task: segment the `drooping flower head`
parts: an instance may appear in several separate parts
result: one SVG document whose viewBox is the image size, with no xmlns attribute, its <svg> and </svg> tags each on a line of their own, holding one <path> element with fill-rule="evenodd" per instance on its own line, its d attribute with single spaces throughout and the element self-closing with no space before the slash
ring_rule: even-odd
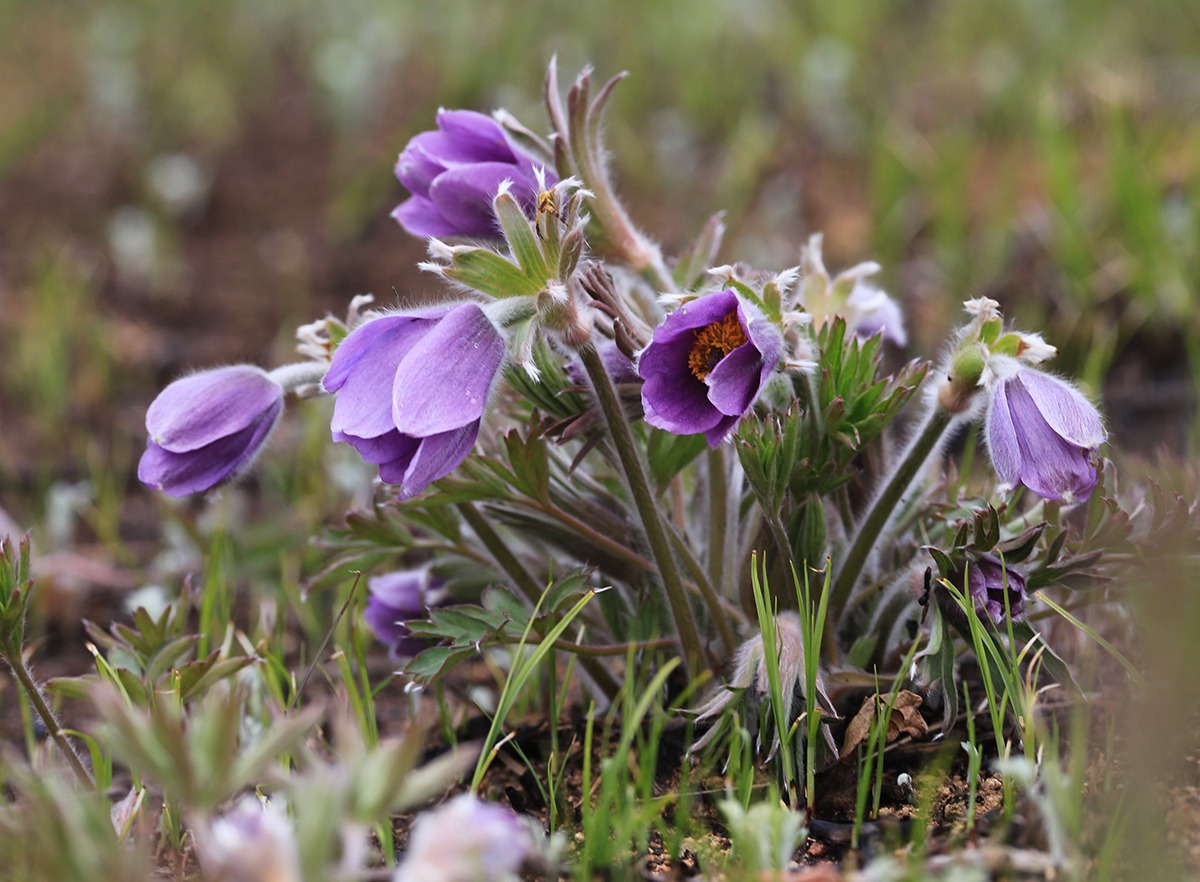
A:
<svg viewBox="0 0 1200 882">
<path fill-rule="evenodd" d="M 393 877 L 394 882 L 517 882 L 522 864 L 535 855 L 537 846 L 530 828 L 512 812 L 493 804 L 484 802 L 466 792 L 433 811 L 420 815 L 414 825 L 406 856 Z"/>
<path fill-rule="evenodd" d="M 426 642 L 412 636 L 405 622 L 423 618 L 430 607 L 441 605 L 447 598 L 443 580 L 433 575 L 428 567 L 419 569 L 396 571 L 368 579 L 369 598 L 364 613 L 365 620 L 380 641 L 389 645 L 389 654 L 395 659 L 414 656 L 425 647 Z"/>
<path fill-rule="evenodd" d="M 326 391 L 337 394 L 331 428 L 334 440 L 350 443 L 367 462 L 378 465 L 383 482 L 399 485 L 403 500 L 423 491 L 430 483 L 450 473 L 465 458 L 476 440 L 487 401 L 505 355 L 505 340 L 476 302 L 465 302 L 375 318 L 357 327 L 337 348 L 323 382 Z"/>
<path fill-rule="evenodd" d="M 966 591 L 977 614 L 998 625 L 1005 621 L 1006 591 L 1008 612 L 1014 619 L 1021 618 L 1024 614 L 1026 580 L 1023 575 L 1010 567 L 1006 567 L 1001 560 L 989 555 L 979 555 L 968 562 L 951 576 L 951 581 L 962 590 L 965 572 Z M 966 633 L 969 626 L 964 612 L 945 587 L 940 585 L 936 588 L 938 604 L 944 615 L 962 631 Z"/>
<path fill-rule="evenodd" d="M 477 237 L 500 238 L 501 231 L 493 210 L 493 201 L 503 181 L 512 182 L 510 191 L 529 215 L 536 210 L 539 185 L 534 169 L 543 170 L 547 187 L 558 181 L 551 170 L 525 153 L 495 120 L 476 111 L 442 111 L 437 114 L 437 130 L 422 133 L 411 139 L 399 157 L 395 175 L 413 195 L 394 210 L 393 217 L 412 235 L 423 237 Z"/>
<path fill-rule="evenodd" d="M 151 404 L 146 414 L 147 448 L 139 462 L 138 477 L 143 483 L 170 496 L 182 496 L 207 490 L 226 482 L 243 472 L 266 442 L 283 409 L 283 387 L 260 368 L 249 365 L 237 365 L 189 375 L 168 385 Z"/>
<path fill-rule="evenodd" d="M 744 302 L 731 289 L 708 294 L 687 303 L 666 317 L 653 334 L 653 339 L 639 356 L 638 371 L 643 380 L 642 397 L 646 420 L 654 426 L 679 435 L 704 433 L 710 446 L 716 447 L 733 429 L 750 408 L 783 355 L 782 333 L 754 305 Z"/>
<path fill-rule="evenodd" d="M 1088 499 L 1099 477 L 1093 461 L 1096 448 L 1107 439 L 1098 411 L 1081 393 L 1065 380 L 1031 368 L 1018 367 L 1015 361 L 992 363 L 998 376 L 991 388 L 991 397 L 986 416 L 986 433 L 989 452 L 996 472 L 1002 483 L 1011 486 L 1022 484 L 1046 499 L 1074 502 Z"/>
</svg>

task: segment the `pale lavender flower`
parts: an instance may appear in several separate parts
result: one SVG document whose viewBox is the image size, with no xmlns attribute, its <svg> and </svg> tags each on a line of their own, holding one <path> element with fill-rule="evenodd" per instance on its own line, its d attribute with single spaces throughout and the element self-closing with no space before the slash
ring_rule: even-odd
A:
<svg viewBox="0 0 1200 882">
<path fill-rule="evenodd" d="M 379 466 L 382 481 L 400 486 L 402 500 L 411 497 L 450 472 L 466 457 L 475 442 L 491 388 L 506 354 L 504 339 L 476 302 L 465 302 L 434 307 L 405 314 L 385 315 L 360 325 L 337 348 L 323 382 L 327 391 L 338 394 L 331 425 L 333 440 L 351 443 L 366 461 Z"/>
<path fill-rule="evenodd" d="M 521 866 L 536 855 L 537 846 L 530 827 L 509 810 L 482 801 L 468 793 L 459 796 L 435 810 L 418 817 L 414 825 L 407 854 L 394 875 L 393 882 L 517 882 Z"/>
<path fill-rule="evenodd" d="M 1022 484 L 1047 499 L 1071 502 L 1087 500 L 1099 478 L 1092 459 L 1096 449 L 1107 437 L 1096 409 L 1080 392 L 1064 380 L 1036 370 L 1020 368 L 994 382 L 986 419 L 986 432 L 989 451 L 997 476 L 1006 485 Z"/>
<path fill-rule="evenodd" d="M 365 620 L 380 641 L 389 645 L 389 654 L 395 659 L 414 656 L 428 644 L 423 640 L 412 636 L 404 622 L 424 618 L 429 608 L 440 605 L 447 599 L 444 580 L 433 575 L 428 567 L 419 569 L 396 571 L 368 579 L 369 597 L 364 613 Z"/>
<path fill-rule="evenodd" d="M 397 179 L 414 194 L 393 211 L 393 217 L 411 234 L 423 237 L 482 237 L 499 238 L 502 233 L 491 206 L 503 181 L 511 182 L 510 191 L 527 212 L 534 212 L 540 188 L 535 169 L 544 171 L 546 187 L 552 187 L 558 180 L 554 174 L 521 150 L 498 123 L 489 117 L 472 111 L 443 111 L 437 114 L 438 129 L 414 136 L 400 155 L 396 167 Z"/>
<path fill-rule="evenodd" d="M 722 290 L 690 301 L 666 317 L 655 331 L 652 340 L 639 356 L 638 371 L 645 382 L 641 391 L 646 422 L 677 435 L 703 433 L 712 448 L 724 440 L 750 408 L 779 363 L 784 347 L 781 333 L 756 307 L 740 300 L 733 290 Z"/>
<path fill-rule="evenodd" d="M 902 312 L 898 303 L 882 290 L 864 281 L 858 280 L 845 301 L 844 309 L 847 319 L 847 327 L 861 339 L 867 339 L 877 334 L 882 334 L 883 338 L 901 347 L 906 345 L 907 339 Z"/>
<path fill-rule="evenodd" d="M 262 801 L 254 795 L 245 795 L 232 810 L 208 823 L 193 825 L 193 832 L 202 869 L 207 878 L 235 882 L 301 882 L 299 855 L 294 830 L 286 814 L 272 803 Z"/>
<path fill-rule="evenodd" d="M 237 365 L 194 374 L 171 383 L 157 397 L 146 412 L 146 427 L 150 438 L 139 464 L 138 477 L 147 485 L 171 496 L 181 496 L 209 489 L 230 480 L 246 469 L 266 442 L 283 408 L 284 389 L 264 371 L 251 365 Z"/>
</svg>

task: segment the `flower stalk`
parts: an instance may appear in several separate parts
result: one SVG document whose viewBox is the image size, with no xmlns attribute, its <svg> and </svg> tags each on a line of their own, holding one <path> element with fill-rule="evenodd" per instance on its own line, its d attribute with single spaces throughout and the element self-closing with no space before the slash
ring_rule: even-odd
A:
<svg viewBox="0 0 1200 882">
<path fill-rule="evenodd" d="M 621 464 L 632 498 L 640 516 L 672 613 L 679 639 L 685 655 L 687 672 L 691 677 L 706 668 L 702 646 L 695 621 L 671 547 L 621 403 L 598 351 L 593 344 L 589 343 L 579 348 L 579 356 L 593 386 Z"/>
<path fill-rule="evenodd" d="M 935 402 L 908 448 L 904 457 L 872 504 L 870 509 L 860 524 L 831 589 L 830 604 L 831 621 L 837 622 L 845 608 L 850 595 L 875 544 L 894 511 L 957 415 Z"/>
</svg>

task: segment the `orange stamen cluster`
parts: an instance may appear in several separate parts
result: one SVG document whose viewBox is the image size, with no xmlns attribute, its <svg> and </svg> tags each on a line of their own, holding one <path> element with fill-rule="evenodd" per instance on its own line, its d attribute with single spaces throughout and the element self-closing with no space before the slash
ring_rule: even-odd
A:
<svg viewBox="0 0 1200 882">
<path fill-rule="evenodd" d="M 694 376 L 703 381 L 721 360 L 732 351 L 748 341 L 735 310 L 727 314 L 723 320 L 712 323 L 696 331 L 695 342 L 688 356 L 688 366 Z"/>
</svg>

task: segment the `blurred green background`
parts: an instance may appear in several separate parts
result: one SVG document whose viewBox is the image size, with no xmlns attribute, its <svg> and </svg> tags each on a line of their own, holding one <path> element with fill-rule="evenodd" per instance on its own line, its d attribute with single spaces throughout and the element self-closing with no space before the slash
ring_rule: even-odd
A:
<svg viewBox="0 0 1200 882">
<path fill-rule="evenodd" d="M 1200 341 L 1197 295 L 1200 259 L 1200 6 L 1190 0 L 1026 0 L 791 3 L 774 0 L 665 0 L 658 2 L 295 0 L 79 0 L 2 0 L 0 21 L 0 504 L 23 523 L 42 517 L 46 490 L 56 482 L 92 478 L 121 509 L 142 493 L 131 475 L 144 442 L 143 411 L 160 387 L 186 369 L 242 359 L 270 366 L 291 358 L 293 328 L 370 291 L 382 302 L 435 288 L 415 267 L 425 251 L 387 216 L 405 194 L 391 171 L 406 139 L 431 125 L 437 107 L 506 108 L 535 130 L 545 131 L 539 95 L 546 62 L 557 53 L 564 86 L 589 62 L 601 79 L 628 70 L 606 121 L 619 187 L 641 225 L 672 253 L 687 244 L 709 214 L 724 209 L 730 231 L 720 258 L 777 270 L 794 264 L 808 234 L 824 230 L 830 269 L 873 258 L 885 265 L 881 281 L 906 306 L 914 356 L 932 356 L 967 297 L 992 296 L 1026 329 L 1040 330 L 1061 349 L 1056 366 L 1105 399 L 1116 445 L 1148 454 L 1187 451 L 1192 443 Z M 318 452 L 325 429 L 316 417 L 300 429 L 301 445 Z"/>
</svg>

